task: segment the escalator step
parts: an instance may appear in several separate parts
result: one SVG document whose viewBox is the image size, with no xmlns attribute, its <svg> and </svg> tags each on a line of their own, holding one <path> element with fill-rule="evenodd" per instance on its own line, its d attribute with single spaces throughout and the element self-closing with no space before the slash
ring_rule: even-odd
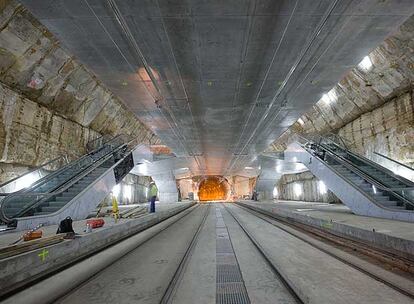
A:
<svg viewBox="0 0 414 304">
<path fill-rule="evenodd" d="M 48 213 L 52 213 L 57 211 L 62 208 L 52 207 L 43 207 L 41 213 L 45 212 Z"/>
</svg>

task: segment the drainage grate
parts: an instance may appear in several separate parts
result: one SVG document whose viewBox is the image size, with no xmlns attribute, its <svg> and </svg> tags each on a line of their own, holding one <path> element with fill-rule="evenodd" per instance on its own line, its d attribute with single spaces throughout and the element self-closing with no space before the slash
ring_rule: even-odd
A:
<svg viewBox="0 0 414 304">
<path fill-rule="evenodd" d="M 216 281 L 217 283 L 236 282 L 243 282 L 243 281 L 239 268 L 237 264 L 218 264 L 217 267 L 217 277 Z"/>
<path fill-rule="evenodd" d="M 237 265 L 237 261 L 233 253 L 225 254 L 226 253 L 216 254 L 216 263 L 218 264 L 222 264 Z"/>
<path fill-rule="evenodd" d="M 232 245 L 229 239 L 220 238 L 216 238 L 216 253 L 233 253 L 233 250 Z"/>
<path fill-rule="evenodd" d="M 238 283 L 234 283 L 216 284 L 216 304 L 251 304 L 248 296 L 243 281 Z"/>
<path fill-rule="evenodd" d="M 217 206 L 216 211 L 216 264 L 216 304 L 251 304 L 247 293 L 239 266 L 232 245 L 228 231 L 223 219 L 220 209 Z"/>
</svg>

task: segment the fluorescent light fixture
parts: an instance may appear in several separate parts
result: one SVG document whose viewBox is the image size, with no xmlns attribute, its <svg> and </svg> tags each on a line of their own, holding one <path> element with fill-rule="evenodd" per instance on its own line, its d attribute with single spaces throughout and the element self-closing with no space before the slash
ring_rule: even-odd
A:
<svg viewBox="0 0 414 304">
<path fill-rule="evenodd" d="M 321 179 L 319 182 L 319 191 L 321 195 L 325 195 L 327 193 L 327 189 L 325 184 Z"/>
<path fill-rule="evenodd" d="M 304 125 L 304 122 L 302 118 L 300 118 L 299 117 L 298 122 L 300 125 Z"/>
<path fill-rule="evenodd" d="M 321 99 L 324 103 L 329 104 L 336 101 L 337 99 L 336 93 L 335 92 L 333 88 L 332 90 L 331 90 L 327 93 L 324 94 Z"/>
<path fill-rule="evenodd" d="M 372 65 L 373 65 L 371 60 L 369 56 L 365 56 L 363 59 L 358 65 L 360 68 L 367 71 L 371 69 Z"/>
<path fill-rule="evenodd" d="M 303 192 L 302 185 L 299 183 L 295 183 L 293 186 L 293 190 L 296 197 L 297 197 L 301 196 Z"/>
<path fill-rule="evenodd" d="M 373 185 L 372 184 L 372 189 L 374 194 L 377 194 L 377 190 L 375 186 Z"/>
<path fill-rule="evenodd" d="M 253 167 L 247 166 L 243 169 L 250 170 L 255 169 Z"/>
<path fill-rule="evenodd" d="M 273 190 L 273 198 L 277 198 L 278 196 L 278 190 L 276 186 L 275 186 Z"/>
</svg>

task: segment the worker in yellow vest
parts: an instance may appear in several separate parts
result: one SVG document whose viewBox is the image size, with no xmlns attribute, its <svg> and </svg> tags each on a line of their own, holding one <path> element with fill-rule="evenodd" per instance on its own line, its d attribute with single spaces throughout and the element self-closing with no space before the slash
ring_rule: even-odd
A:
<svg viewBox="0 0 414 304">
<path fill-rule="evenodd" d="M 115 222 L 117 222 L 119 218 L 119 212 L 118 203 L 115 195 L 113 193 L 112 195 L 112 215 L 114 216 Z"/>
</svg>

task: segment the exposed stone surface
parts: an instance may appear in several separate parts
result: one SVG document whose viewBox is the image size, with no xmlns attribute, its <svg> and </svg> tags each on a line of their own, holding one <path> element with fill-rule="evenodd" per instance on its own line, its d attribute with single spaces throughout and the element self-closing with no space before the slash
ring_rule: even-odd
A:
<svg viewBox="0 0 414 304">
<path fill-rule="evenodd" d="M 393 99 L 382 106 L 372 111 L 365 113 L 355 120 L 338 130 L 339 135 L 346 139 L 346 143 L 354 150 L 361 154 L 379 161 L 383 160 L 376 158 L 373 152 L 378 152 L 382 154 L 388 155 L 409 165 L 414 165 L 414 103 L 412 91 Z"/>
<path fill-rule="evenodd" d="M 331 132 L 339 133 L 355 144 L 350 147 L 373 159 L 372 151 L 378 151 L 406 164 L 414 164 L 414 137 L 413 108 L 412 90 L 414 77 L 414 16 L 412 16 L 400 27 L 398 31 L 389 37 L 368 55 L 373 66 L 365 70 L 361 65 L 353 69 L 330 91 L 328 96 L 333 97 L 331 102 L 325 98 L 319 101 L 276 141 L 272 144 L 269 150 L 274 151 L 283 151 L 294 133 L 310 134 L 325 134 Z"/>
<path fill-rule="evenodd" d="M 300 201 L 321 202 L 337 203 L 341 201 L 330 191 L 322 191 L 328 189 L 321 189 L 321 185 L 319 180 L 309 171 L 304 172 L 296 174 L 289 174 L 283 175 L 277 184 L 278 193 L 277 198 L 283 200 L 295 200 Z M 295 191 L 295 187 L 299 187 L 301 190 L 301 194 L 299 194 Z"/>
<path fill-rule="evenodd" d="M 103 134 L 117 135 L 122 133 L 146 143 L 158 144 L 159 140 L 127 109 L 125 105 L 98 81 L 96 77 L 64 50 L 50 32 L 33 17 L 23 6 L 12 0 L 2 0 L 0 5 L 0 112 L 2 119 L 0 126 L 0 171 L 0 181 L 4 181 L 28 167 L 35 166 L 62 154 L 69 154 L 72 158 L 85 152 L 84 147 L 89 140 Z M 10 172 L 16 169 L 16 173 Z"/>
<path fill-rule="evenodd" d="M 0 122 L 0 151 L 1 155 L 0 166 L 4 174 L 0 174 L 0 181 L 4 181 L 6 178 L 11 176 L 10 171 L 20 171 L 26 167 L 36 166 L 66 153 L 72 159 L 80 155 L 85 152 L 86 143 L 90 140 L 99 136 L 99 133 L 55 114 L 43 106 L 19 95 L 15 92 L 0 83 L 0 114 L 2 118 Z"/>
</svg>

